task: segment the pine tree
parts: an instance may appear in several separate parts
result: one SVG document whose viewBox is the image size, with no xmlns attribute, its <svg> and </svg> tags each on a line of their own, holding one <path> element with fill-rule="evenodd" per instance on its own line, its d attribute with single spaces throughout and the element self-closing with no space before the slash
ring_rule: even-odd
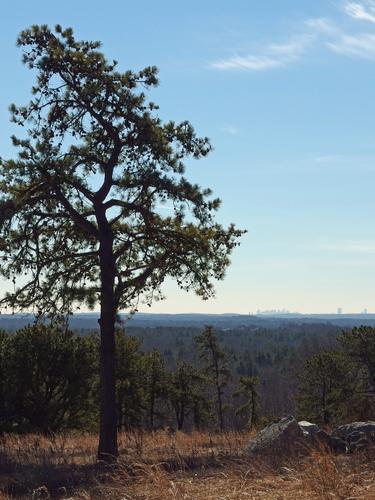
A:
<svg viewBox="0 0 375 500">
<path fill-rule="evenodd" d="M 145 408 L 145 388 L 144 377 L 145 367 L 144 356 L 140 351 L 141 341 L 135 337 L 127 336 L 123 330 L 116 331 L 116 396 L 118 423 L 118 430 L 127 430 L 143 426 L 142 418 Z"/>
<path fill-rule="evenodd" d="M 6 397 L 5 392 L 6 394 L 7 376 L 5 366 L 5 361 L 7 356 L 8 348 L 9 335 L 5 331 L 0 329 L 0 435 L 2 434 L 5 428 L 6 423 L 9 419 L 8 412 Z"/>
<path fill-rule="evenodd" d="M 158 402 L 167 400 L 168 386 L 168 377 L 163 357 L 158 349 L 154 349 L 145 356 L 144 373 L 143 377 L 145 386 L 146 418 L 149 429 L 153 430 L 155 427 L 155 423 L 156 417 L 160 419 L 164 416 L 164 412 L 159 409 Z"/>
<path fill-rule="evenodd" d="M 97 362 L 97 340 L 92 336 L 79 337 L 68 331 L 61 330 L 45 325 L 38 324 L 21 329 L 9 336 L 3 355 L 2 369 L 4 376 L 4 395 L 8 416 L 4 424 L 7 429 L 19 432 L 55 432 L 73 428 L 77 429 L 87 426 L 95 416 L 95 397 L 93 390 L 96 384 Z"/>
<path fill-rule="evenodd" d="M 259 395 L 257 389 L 257 385 L 259 384 L 259 380 L 257 377 L 247 376 L 240 376 L 238 387 L 232 395 L 236 398 L 241 397 L 245 399 L 245 402 L 237 408 L 236 415 L 243 416 L 246 420 L 246 426 L 250 429 L 258 422 L 259 418 Z"/>
<path fill-rule="evenodd" d="M 224 391 L 231 377 L 228 367 L 226 353 L 221 349 L 217 338 L 212 327 L 208 325 L 201 334 L 195 337 L 195 341 L 197 345 L 200 359 L 202 363 L 204 372 L 207 377 L 211 382 L 214 388 L 215 395 L 214 400 L 217 410 L 218 422 L 221 430 L 224 431 L 224 415 L 226 408 L 224 402 Z"/>
<path fill-rule="evenodd" d="M 174 372 L 170 374 L 168 392 L 171 405 L 175 413 L 178 431 L 183 428 L 186 417 L 190 415 L 195 415 L 195 421 L 204 421 L 206 417 L 202 404 L 200 404 L 205 397 L 204 391 L 207 382 L 205 377 L 194 367 L 190 364 L 185 362 L 179 362 Z"/>
<path fill-rule="evenodd" d="M 338 339 L 346 355 L 359 367 L 364 380 L 363 381 L 367 387 L 368 392 L 375 396 L 375 328 L 367 326 L 360 326 L 344 332 L 342 334 Z"/>
<path fill-rule="evenodd" d="M 342 420 L 347 413 L 347 405 L 353 395 L 354 390 L 352 372 L 352 368 L 348 359 L 339 352 L 331 351 L 323 351 L 308 359 L 305 363 L 303 371 L 299 378 L 299 386 L 297 398 L 299 417 L 309 419 L 319 424 L 326 424 L 336 423 Z"/>
<path fill-rule="evenodd" d="M 111 461 L 118 455 L 117 436 L 115 361 L 115 325 L 118 311 L 136 309 L 141 294 L 149 304 L 155 295 L 161 295 L 160 287 L 167 276 L 172 277 L 181 288 L 194 291 L 205 299 L 213 295 L 212 279 L 222 279 L 229 262 L 228 257 L 242 233 L 231 224 L 227 230 L 214 221 L 214 212 L 219 208 L 219 200 L 211 198 L 211 191 L 191 183 L 183 176 L 186 157 L 203 158 L 211 149 L 208 139 L 197 137 L 190 123 L 163 123 L 156 114 L 157 105 L 147 101 L 144 91 L 158 84 L 156 67 L 148 67 L 138 72 L 118 72 L 116 61 L 108 62 L 99 50 L 100 42 L 76 41 L 71 28 L 63 30 L 59 25 L 54 31 L 43 25 L 31 27 L 20 34 L 17 43 L 22 48 L 24 64 L 36 73 L 36 82 L 32 89 L 32 100 L 24 107 L 11 106 L 12 120 L 28 132 L 26 137 L 12 139 L 19 152 L 15 160 L 1 160 L 0 168 L 0 275 L 14 282 L 15 289 L 1 300 L 15 310 L 34 310 L 37 315 L 69 314 L 79 303 L 86 302 L 89 307 L 100 304 L 100 426 L 98 459 Z M 173 209 L 167 217 L 160 208 L 166 201 Z"/>
</svg>

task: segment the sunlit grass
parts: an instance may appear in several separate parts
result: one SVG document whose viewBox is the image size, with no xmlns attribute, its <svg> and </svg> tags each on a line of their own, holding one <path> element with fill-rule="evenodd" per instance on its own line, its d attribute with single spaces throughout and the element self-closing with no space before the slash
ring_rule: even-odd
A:
<svg viewBox="0 0 375 500">
<path fill-rule="evenodd" d="M 97 498 L 161 500 L 166 499 L 196 499 L 200 500 L 265 498 L 270 499 L 375 499 L 375 454 L 363 453 L 350 456 L 337 456 L 322 450 L 312 450 L 308 456 L 287 461 L 276 460 L 260 462 L 248 456 L 246 449 L 251 433 L 217 433 L 195 432 L 190 433 L 159 431 L 152 433 L 138 432 L 120 434 L 120 463 L 114 468 L 99 468 L 96 463 L 97 437 L 89 434 L 61 435 L 46 437 L 35 435 L 16 436 L 8 435 L 0 438 L 0 457 L 1 471 L 0 482 L 1 498 L 48 498 L 48 493 L 57 498 L 71 498 L 92 499 Z"/>
</svg>

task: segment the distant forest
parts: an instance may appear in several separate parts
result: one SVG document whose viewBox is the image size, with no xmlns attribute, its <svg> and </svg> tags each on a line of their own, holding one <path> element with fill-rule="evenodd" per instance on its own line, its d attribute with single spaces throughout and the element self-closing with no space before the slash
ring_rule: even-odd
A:
<svg viewBox="0 0 375 500">
<path fill-rule="evenodd" d="M 343 329 L 338 326 L 330 324 L 300 324 L 292 322 L 274 328 L 256 327 L 245 327 L 232 329 L 216 330 L 216 334 L 221 347 L 228 357 L 228 362 L 230 370 L 233 375 L 226 392 L 231 393 L 230 388 L 235 386 L 240 376 L 255 376 L 259 378 L 259 387 L 260 405 L 263 413 L 271 418 L 290 413 L 294 414 L 296 410 L 296 403 L 294 398 L 297 390 L 296 374 L 301 372 L 306 359 L 324 349 L 330 349 L 335 347 L 337 343 L 336 339 Z M 182 327 L 163 327 L 145 328 L 128 326 L 127 333 L 138 338 L 142 341 L 141 349 L 148 352 L 155 348 L 161 352 L 169 369 L 173 370 L 181 360 L 194 364 L 196 360 L 196 351 L 193 338 L 201 333 L 202 328 Z"/>
<path fill-rule="evenodd" d="M 266 319 L 253 318 L 254 324 L 221 329 L 203 325 L 167 326 L 136 326 L 135 321 L 129 321 L 125 329 L 120 323 L 116 338 L 116 392 L 119 429 L 145 428 L 149 429 L 165 428 L 190 430 L 196 428 L 244 429 L 250 426 L 259 426 L 287 414 L 329 425 L 339 422 L 370 418 L 374 410 L 375 382 L 375 328 L 367 326 L 344 328 L 331 322 L 322 323 L 272 318 Z M 58 431 L 71 428 L 96 430 L 98 408 L 98 331 L 91 328 L 79 328 L 72 331 L 66 328 L 40 324 L 32 324 L 23 328 L 0 330 L 0 432 Z M 2 316 L 2 322 L 13 321 L 13 327 L 22 319 Z M 229 317 L 220 317 L 223 322 L 231 321 Z M 81 318 L 78 322 L 81 326 L 86 323 Z"/>
</svg>

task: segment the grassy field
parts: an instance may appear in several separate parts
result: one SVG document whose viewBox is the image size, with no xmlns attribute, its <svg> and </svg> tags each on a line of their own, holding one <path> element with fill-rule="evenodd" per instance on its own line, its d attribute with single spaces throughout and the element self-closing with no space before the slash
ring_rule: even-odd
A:
<svg viewBox="0 0 375 500">
<path fill-rule="evenodd" d="M 157 500 L 167 499 L 232 500 L 251 499 L 375 499 L 375 452 L 360 453 L 349 456 L 336 456 L 323 451 L 312 451 L 309 455 L 284 462 L 278 457 L 273 457 L 267 462 L 260 462 L 249 458 L 246 453 L 246 446 L 251 434 L 235 433 L 212 434 L 195 432 L 189 434 L 160 431 L 152 433 L 125 433 L 120 436 L 121 460 L 116 468 L 98 468 L 95 459 L 97 437 L 90 435 L 59 435 L 48 438 L 36 435 L 0 437 L 0 499 L 16 498 L 107 499 L 144 499 Z"/>
</svg>

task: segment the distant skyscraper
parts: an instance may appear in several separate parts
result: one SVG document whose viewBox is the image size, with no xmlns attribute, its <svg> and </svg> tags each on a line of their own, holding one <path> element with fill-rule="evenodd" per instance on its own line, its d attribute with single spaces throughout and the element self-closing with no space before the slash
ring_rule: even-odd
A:
<svg viewBox="0 0 375 500">
<path fill-rule="evenodd" d="M 342 308 L 340 307 L 338 308 L 337 309 L 337 313 L 338 315 L 342 314 Z"/>
</svg>

